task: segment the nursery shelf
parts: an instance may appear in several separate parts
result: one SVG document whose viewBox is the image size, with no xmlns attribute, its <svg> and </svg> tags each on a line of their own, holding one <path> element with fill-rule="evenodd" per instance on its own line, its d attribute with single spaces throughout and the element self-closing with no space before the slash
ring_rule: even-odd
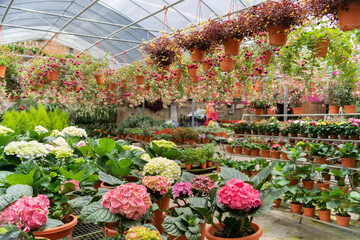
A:
<svg viewBox="0 0 360 240">
<path fill-rule="evenodd" d="M 337 114 L 278 114 L 270 115 L 264 114 L 260 115 L 250 114 L 243 114 L 242 116 L 242 120 L 246 117 L 287 117 L 298 117 L 315 116 L 324 116 L 324 121 L 327 117 L 334 116 L 360 116 L 360 113 L 354 113 L 348 114 L 344 113 L 341 113 Z"/>
<path fill-rule="evenodd" d="M 276 138 L 293 139 L 303 140 L 320 141 L 327 141 L 344 142 L 353 142 L 360 143 L 360 140 L 342 139 L 338 139 L 322 138 L 318 138 L 300 137 L 282 136 L 274 136 L 264 135 L 240 134 L 234 134 L 234 136 L 242 136 L 253 137 L 270 138 Z"/>
<path fill-rule="evenodd" d="M 201 147 L 204 145 L 202 144 L 196 144 L 188 145 L 190 144 L 186 144 L 182 145 L 176 145 L 177 148 L 192 148 Z M 131 142 L 137 142 L 141 143 L 145 145 L 150 145 L 150 143 L 145 141 L 129 137 L 126 137 L 125 140 L 127 140 Z"/>
</svg>

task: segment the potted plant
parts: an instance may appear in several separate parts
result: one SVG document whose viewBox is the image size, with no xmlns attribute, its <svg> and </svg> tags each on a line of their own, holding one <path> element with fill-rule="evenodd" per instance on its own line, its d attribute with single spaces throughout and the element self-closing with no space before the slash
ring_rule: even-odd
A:
<svg viewBox="0 0 360 240">
<path fill-rule="evenodd" d="M 355 191 L 354 191 L 350 193 L 350 205 L 349 212 L 352 212 L 358 215 L 359 216 L 357 220 L 357 222 L 360 228 L 360 193 Z"/>
<path fill-rule="evenodd" d="M 280 153 L 281 147 L 279 144 L 275 144 L 270 147 L 271 157 L 275 159 L 280 159 L 281 151 Z"/>
<path fill-rule="evenodd" d="M 284 175 L 282 172 L 284 164 L 280 162 L 278 162 L 278 163 L 275 167 L 272 173 L 272 176 L 274 176 L 271 181 L 270 184 L 277 189 L 280 189 L 287 186 L 290 182 L 287 178 L 287 175 Z M 278 208 L 280 208 L 280 205 L 283 199 L 279 198 L 274 201 L 275 206 L 274 204 L 273 207 Z"/>
<path fill-rule="evenodd" d="M 303 203 L 303 207 L 304 215 L 308 217 L 315 218 L 315 206 L 317 202 L 316 198 L 317 199 L 321 192 L 320 190 L 316 189 L 309 190 L 307 189 L 302 189 L 304 190 L 304 194 L 302 198 Z"/>
<path fill-rule="evenodd" d="M 344 167 L 348 167 L 353 168 L 355 165 L 355 159 L 357 159 L 359 155 L 359 151 L 358 148 L 351 143 L 349 142 L 344 143 L 346 144 L 342 144 L 338 146 L 339 150 L 334 153 L 341 158 L 343 168 Z"/>
<path fill-rule="evenodd" d="M 304 93 L 304 88 L 300 86 L 302 86 L 303 85 L 298 85 L 298 86 L 290 88 L 289 91 L 289 106 L 293 109 L 293 113 L 296 114 L 302 114 L 302 105 L 305 100 Z"/>
<path fill-rule="evenodd" d="M 213 143 L 208 143 L 210 144 L 205 144 L 203 147 L 204 151 L 205 149 L 207 163 L 207 167 L 211 167 L 213 166 L 213 162 L 215 159 L 214 160 L 214 155 L 216 147 L 217 146 Z"/>
<path fill-rule="evenodd" d="M 202 149 L 196 149 L 196 153 L 197 161 L 200 163 L 201 169 L 206 169 L 207 167 L 207 157 L 206 150 Z"/>
<path fill-rule="evenodd" d="M 327 165 L 326 164 L 322 164 L 322 165 L 318 167 L 314 167 L 314 171 L 316 171 L 318 173 L 319 179 L 317 182 L 317 186 L 319 190 L 324 191 L 328 190 L 330 187 L 330 183 L 329 181 L 325 181 L 324 176 L 326 173 L 324 171 L 327 167 Z"/>
<path fill-rule="evenodd" d="M 262 157 L 266 158 L 270 158 L 270 144 L 266 143 L 262 143 L 261 145 L 260 143 L 261 155 Z"/>
<path fill-rule="evenodd" d="M 302 202 L 301 204 L 302 199 L 303 201 L 304 189 L 297 185 L 290 185 L 292 186 L 288 186 L 288 190 L 285 194 L 284 201 L 288 201 L 288 200 L 292 201 L 290 203 L 291 212 L 298 214 L 301 214 Z"/>
<path fill-rule="evenodd" d="M 192 166 L 192 164 L 196 162 L 196 149 L 194 148 L 187 148 L 182 151 L 182 160 L 185 164 L 185 166 L 186 170 L 190 170 Z"/>
<path fill-rule="evenodd" d="M 283 154 L 286 154 L 290 161 L 291 160 L 293 162 L 299 161 L 300 162 L 305 162 L 308 160 L 305 158 L 306 154 L 301 147 L 296 147 L 296 145 L 293 149 L 293 147 L 283 150 L 282 149 Z"/>
<path fill-rule="evenodd" d="M 10 65 L 10 57 L 6 54 L 8 53 L 2 52 L 2 54 L 0 56 L 0 78 L 4 78 L 5 77 L 6 69 L 8 65 L 9 63 Z"/>
<path fill-rule="evenodd" d="M 191 128 L 185 128 L 184 131 L 184 137 L 187 142 L 191 145 L 193 145 L 198 138 L 199 137 L 199 133 Z"/>
<path fill-rule="evenodd" d="M 326 193 L 320 192 L 322 193 L 315 198 L 315 205 L 316 205 L 318 209 L 317 212 L 320 220 L 323 221 L 327 222 L 331 222 L 331 209 L 329 209 L 327 205 L 330 200 L 327 197 L 326 199 L 327 193 L 325 192 Z"/>
<path fill-rule="evenodd" d="M 358 93 L 352 88 L 354 87 L 349 85 L 351 84 L 344 84 L 344 86 L 342 86 L 341 97 L 340 101 L 340 105 L 343 107 L 346 114 L 355 113 L 356 105 L 359 99 Z"/>
<path fill-rule="evenodd" d="M 313 143 L 311 144 L 310 145 L 310 154 L 316 158 L 316 164 L 326 164 L 326 158 L 334 155 L 335 151 L 334 147 L 331 145 L 326 145 L 323 143 Z"/>
<path fill-rule="evenodd" d="M 307 165 L 304 166 L 295 168 L 298 174 L 302 179 L 303 185 L 303 187 L 309 190 L 312 190 L 314 186 L 314 181 L 313 179 L 316 175 L 317 174 L 313 172 L 313 166 Z"/>
<path fill-rule="evenodd" d="M 337 182 L 337 186 L 345 192 L 343 193 L 348 193 L 349 189 L 349 187 L 350 186 L 346 185 L 345 181 L 346 175 L 347 177 L 350 173 L 349 169 L 345 167 L 344 167 L 339 170 L 335 169 L 330 170 L 330 174 L 335 177 L 335 179 Z"/>
<path fill-rule="evenodd" d="M 101 85 L 105 84 L 105 70 L 108 66 L 108 62 L 107 58 L 97 58 L 92 62 L 91 67 L 93 73 L 97 83 L 97 85 Z"/>
</svg>

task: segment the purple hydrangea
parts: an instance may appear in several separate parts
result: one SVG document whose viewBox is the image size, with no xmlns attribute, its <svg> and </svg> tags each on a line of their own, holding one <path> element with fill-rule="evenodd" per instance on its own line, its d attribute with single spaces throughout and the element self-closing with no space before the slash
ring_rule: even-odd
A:
<svg viewBox="0 0 360 240">
<path fill-rule="evenodd" d="M 174 197 L 178 198 L 179 197 L 185 197 L 192 196 L 192 191 L 191 184 L 189 182 L 185 182 L 181 181 L 181 182 L 175 184 L 172 188 L 172 192 Z"/>
</svg>

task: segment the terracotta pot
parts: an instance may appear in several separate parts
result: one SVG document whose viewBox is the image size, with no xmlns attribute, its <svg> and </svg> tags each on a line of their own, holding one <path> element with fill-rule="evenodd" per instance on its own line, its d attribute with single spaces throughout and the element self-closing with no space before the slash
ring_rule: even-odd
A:
<svg viewBox="0 0 360 240">
<path fill-rule="evenodd" d="M 192 164 L 185 164 L 185 168 L 186 170 L 190 170 L 192 166 Z"/>
<path fill-rule="evenodd" d="M 308 217 L 315 218 L 315 207 L 307 208 L 308 207 L 303 207 L 304 215 Z"/>
<path fill-rule="evenodd" d="M 207 162 L 207 167 L 212 167 L 213 166 L 213 162 L 211 161 L 209 162 Z"/>
<path fill-rule="evenodd" d="M 2 65 L 1 67 L 0 65 L 0 78 L 4 78 L 5 76 L 6 71 L 7 67 Z"/>
<path fill-rule="evenodd" d="M 250 155 L 250 150 L 247 148 L 243 148 L 243 154 L 246 155 Z"/>
<path fill-rule="evenodd" d="M 263 235 L 263 231 L 261 226 L 258 224 L 254 222 L 252 222 L 251 225 L 252 230 L 256 233 L 253 234 L 245 237 L 233 238 L 223 238 L 214 236 L 217 230 L 212 226 L 211 225 L 206 229 L 205 234 L 207 240 L 227 240 L 225 239 L 234 240 L 258 240 Z M 220 223 L 216 223 L 217 228 L 221 228 L 221 224 Z"/>
<path fill-rule="evenodd" d="M 331 175 L 327 173 L 324 173 L 324 177 L 323 175 L 324 180 L 329 181 L 330 181 L 331 177 Z"/>
<path fill-rule="evenodd" d="M 326 164 L 326 157 L 324 157 L 320 158 L 316 156 L 315 160 L 316 158 L 316 164 Z"/>
<path fill-rule="evenodd" d="M 58 79 L 59 71 L 60 70 L 53 70 L 55 71 L 48 72 L 47 76 L 48 80 L 55 81 Z"/>
<path fill-rule="evenodd" d="M 114 237 L 118 235 L 119 234 L 118 231 L 113 229 L 115 227 L 115 223 L 106 223 L 105 227 L 101 229 L 103 230 L 102 231 L 105 235 L 105 237 Z"/>
<path fill-rule="evenodd" d="M 320 220 L 323 221 L 327 222 L 331 222 L 331 210 L 329 209 L 325 210 L 317 210 L 318 215 Z"/>
<path fill-rule="evenodd" d="M 271 59 L 272 53 L 271 51 L 264 51 L 264 58 L 262 58 L 262 64 L 266 65 L 269 64 Z"/>
<path fill-rule="evenodd" d="M 283 160 L 289 161 L 290 160 L 287 156 L 287 154 L 282 152 L 282 154 L 281 152 Z"/>
<path fill-rule="evenodd" d="M 98 188 L 112 189 L 115 187 L 105 182 L 101 182 L 100 187 Z"/>
<path fill-rule="evenodd" d="M 234 62 L 232 58 L 225 57 L 221 62 L 222 67 L 222 71 L 231 72 L 233 68 Z"/>
<path fill-rule="evenodd" d="M 291 202 L 290 204 L 291 212 L 298 214 L 302 214 L 301 213 L 302 204 L 300 203 L 293 203 Z"/>
<path fill-rule="evenodd" d="M 206 144 L 210 142 L 210 139 L 208 138 L 204 139 L 203 140 L 205 144 Z"/>
<path fill-rule="evenodd" d="M 144 83 L 144 81 L 145 77 L 140 75 L 135 75 L 136 84 L 139 85 L 143 85 Z"/>
<path fill-rule="evenodd" d="M 302 182 L 303 183 L 303 187 L 309 190 L 312 190 L 314 187 L 314 180 L 306 181 L 303 179 Z"/>
<path fill-rule="evenodd" d="M 330 40 L 328 39 L 319 39 L 319 40 L 316 45 L 315 50 L 314 58 L 315 57 L 326 57 L 327 55 L 328 48 Z"/>
<path fill-rule="evenodd" d="M 355 165 L 355 159 L 349 158 L 341 158 L 342 166 L 345 167 L 353 168 Z"/>
<path fill-rule="evenodd" d="M 242 148 L 240 147 L 236 147 L 235 149 L 235 153 L 238 154 L 242 154 Z"/>
<path fill-rule="evenodd" d="M 191 61 L 194 62 L 203 62 L 203 61 L 205 57 L 205 52 L 200 50 L 196 48 L 193 48 L 191 51 Z"/>
<path fill-rule="evenodd" d="M 350 31 L 354 29 L 360 29 L 360 5 L 355 1 L 354 1 L 349 4 L 348 9 L 343 10 L 340 5 L 338 13 L 339 22 L 339 26 L 342 31 Z"/>
<path fill-rule="evenodd" d="M 204 73 L 208 72 L 210 70 L 212 66 L 211 64 L 204 62 L 202 64 Z"/>
<path fill-rule="evenodd" d="M 275 206 L 274 204 L 272 207 L 276 208 L 280 208 L 281 203 L 282 201 L 282 199 L 278 199 L 274 201 Z"/>
<path fill-rule="evenodd" d="M 181 79 L 182 77 L 182 71 L 180 70 L 175 70 L 173 73 L 173 78 L 177 79 Z"/>
<path fill-rule="evenodd" d="M 273 110 L 267 109 L 267 114 L 270 115 L 275 115 L 276 111 L 277 110 Z"/>
<path fill-rule="evenodd" d="M 340 135 L 340 139 L 344 139 L 344 140 L 348 139 L 348 136 L 344 135 Z"/>
<path fill-rule="evenodd" d="M 330 139 L 337 139 L 338 137 L 338 135 L 334 134 L 330 134 Z"/>
<path fill-rule="evenodd" d="M 40 237 L 46 238 L 50 240 L 55 240 L 64 238 L 68 239 L 68 236 L 70 240 L 72 239 L 72 234 L 74 226 L 76 225 L 78 221 L 75 215 L 68 215 L 64 218 L 67 224 L 60 226 L 56 227 L 47 229 L 43 231 L 37 231 L 33 232 L 34 236 L 39 238 Z"/>
<path fill-rule="evenodd" d="M 317 186 L 319 190 L 324 191 L 328 190 L 330 187 L 330 182 L 328 182 L 324 181 L 323 183 L 317 182 Z"/>
<path fill-rule="evenodd" d="M 241 40 L 237 40 L 233 38 L 227 38 L 225 42 L 224 43 L 224 47 L 225 55 L 228 56 L 234 56 L 239 55 L 240 49 Z"/>
<path fill-rule="evenodd" d="M 258 149 L 252 149 L 250 150 L 251 156 L 260 156 L 260 150 Z"/>
<path fill-rule="evenodd" d="M 293 109 L 293 112 L 295 115 L 302 114 L 302 107 L 296 107 L 291 109 Z"/>
<path fill-rule="evenodd" d="M 258 174 L 258 172 L 256 171 L 250 171 L 250 176 L 254 176 Z"/>
<path fill-rule="evenodd" d="M 339 186 L 338 185 L 339 189 L 344 190 L 342 191 L 346 194 L 349 193 L 349 186 L 348 185 L 346 186 Z M 342 189 L 346 188 L 345 189 L 345 190 Z"/>
<path fill-rule="evenodd" d="M 231 146 L 229 145 L 227 145 L 226 148 L 226 152 L 229 153 L 233 153 L 233 150 Z"/>
<path fill-rule="evenodd" d="M 258 115 L 262 115 L 263 113 L 263 109 L 261 108 L 257 109 L 255 109 L 255 114 Z"/>
<path fill-rule="evenodd" d="M 217 165 L 216 168 L 217 166 L 217 172 L 221 172 L 221 165 Z"/>
<path fill-rule="evenodd" d="M 283 26 L 277 27 L 271 26 L 273 27 L 268 27 L 269 40 L 269 44 L 272 46 L 282 46 L 286 44 L 287 40 L 288 32 Z"/>
<path fill-rule="evenodd" d="M 270 150 L 271 154 L 271 157 L 274 159 L 280 159 L 280 156 L 281 152 L 277 150 Z"/>
<path fill-rule="evenodd" d="M 194 145 L 195 141 L 194 139 L 189 139 L 186 141 L 190 144 L 188 145 Z"/>
<path fill-rule="evenodd" d="M 101 85 L 105 84 L 104 74 L 100 74 L 102 75 L 95 75 L 95 80 L 96 78 L 97 85 Z"/>
<path fill-rule="evenodd" d="M 108 90 L 110 91 L 114 90 L 116 86 L 115 83 L 111 82 L 109 82 L 108 85 Z"/>
<path fill-rule="evenodd" d="M 345 105 L 344 108 L 346 114 L 355 113 L 356 105 Z"/>
<path fill-rule="evenodd" d="M 330 104 L 329 109 L 329 114 L 338 114 L 340 109 L 340 106 L 331 106 Z"/>
<path fill-rule="evenodd" d="M 200 164 L 201 168 L 202 169 L 206 169 L 207 167 L 207 163 L 202 163 Z"/>
<path fill-rule="evenodd" d="M 198 76 L 198 67 L 194 67 L 192 68 L 188 68 L 189 76 L 194 77 L 194 76 Z"/>
<path fill-rule="evenodd" d="M 162 226 L 163 219 L 162 212 L 161 210 L 165 210 L 169 209 L 170 198 L 167 196 L 165 196 L 165 197 L 159 200 L 156 200 L 157 205 L 158 203 L 159 209 L 159 210 L 154 211 L 155 218 L 154 222 L 155 226 L 161 234 L 165 231 L 164 230 Z"/>
<path fill-rule="evenodd" d="M 336 215 L 337 225 L 345 227 L 348 227 L 349 225 L 349 221 L 350 223 L 351 216 L 346 216 L 346 217 L 338 215 L 337 213 Z"/>
<path fill-rule="evenodd" d="M 356 136 L 351 136 L 351 138 L 349 139 L 354 140 L 359 140 L 359 136 L 358 135 Z"/>
<path fill-rule="evenodd" d="M 357 220 L 357 223 L 360 229 L 360 220 Z"/>
</svg>

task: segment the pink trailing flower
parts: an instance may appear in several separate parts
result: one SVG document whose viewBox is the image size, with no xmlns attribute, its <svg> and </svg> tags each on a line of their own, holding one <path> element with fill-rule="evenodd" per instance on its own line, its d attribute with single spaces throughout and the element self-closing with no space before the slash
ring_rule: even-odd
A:
<svg viewBox="0 0 360 240">
<path fill-rule="evenodd" d="M 149 210 L 152 205 L 151 200 L 149 196 L 150 195 L 147 191 L 146 187 L 132 183 L 127 183 L 127 184 L 119 186 L 114 189 L 110 190 L 104 195 L 102 200 L 101 205 L 110 210 L 110 212 L 124 216 L 129 219 L 138 220 Z"/>
<path fill-rule="evenodd" d="M 4 210 L 0 213 L 0 226 L 8 223 L 13 225 L 19 229 L 27 232 L 38 229 L 48 221 L 48 210 L 50 203 L 48 199 L 45 195 L 38 195 L 37 197 L 33 197 L 23 196 L 22 198 L 11 204 Z"/>
<path fill-rule="evenodd" d="M 249 184 L 237 179 L 232 179 L 224 185 L 218 192 L 218 199 L 219 203 L 223 205 L 232 209 L 244 210 L 249 211 L 253 208 L 257 208 L 261 205 L 261 201 L 260 196 L 262 195 Z"/>
<path fill-rule="evenodd" d="M 65 180 L 64 185 L 61 186 L 61 190 L 60 191 L 62 192 L 64 190 L 66 182 L 67 183 L 73 183 L 75 188 L 75 190 L 79 190 L 80 189 L 79 184 L 79 182 L 75 180 L 68 180 L 70 181 L 66 181 Z"/>
<path fill-rule="evenodd" d="M 192 188 L 193 188 L 203 193 L 204 193 L 208 194 L 215 185 L 214 181 L 207 176 L 203 175 L 196 175 L 195 178 L 192 179 Z"/>
<path fill-rule="evenodd" d="M 175 184 L 172 188 L 172 192 L 174 197 L 178 198 L 179 197 L 187 197 L 192 196 L 192 192 L 191 183 L 187 182 L 185 182 L 181 181 L 181 182 Z"/>
<path fill-rule="evenodd" d="M 150 189 L 155 193 L 156 191 L 163 195 L 167 194 L 168 190 L 170 187 L 170 182 L 169 178 L 162 176 L 145 176 L 142 181 L 144 186 L 145 186 Z"/>
</svg>

